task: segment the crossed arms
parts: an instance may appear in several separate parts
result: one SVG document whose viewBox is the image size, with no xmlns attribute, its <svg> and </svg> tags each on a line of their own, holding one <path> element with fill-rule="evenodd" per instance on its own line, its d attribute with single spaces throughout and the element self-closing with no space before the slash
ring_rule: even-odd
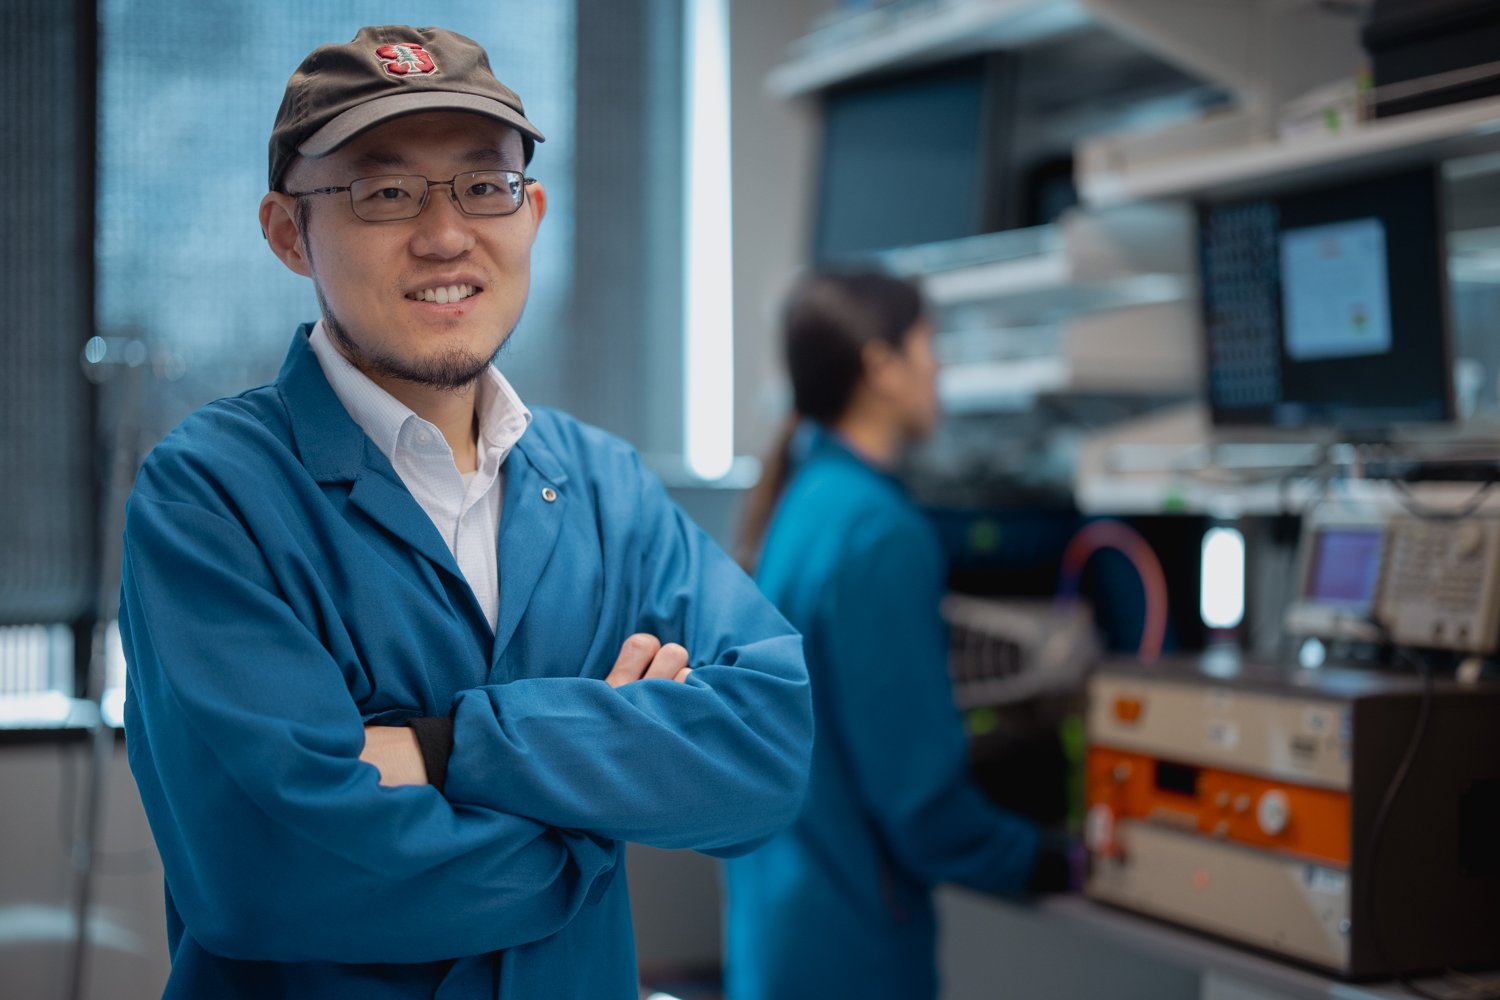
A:
<svg viewBox="0 0 1500 1000">
<path fill-rule="evenodd" d="M 388 787 L 429 784 L 429 778 L 421 749 L 414 730 L 408 727 L 366 725 L 365 744 L 359 759 L 376 767 L 380 774 L 379 784 Z M 617 688 L 632 682 L 649 678 L 666 679 L 683 682 L 692 674 L 687 649 L 676 643 L 662 644 L 657 637 L 646 633 L 636 633 L 625 640 L 615 664 L 605 680 L 612 687 Z"/>
<path fill-rule="evenodd" d="M 129 663 L 126 718 L 131 764 L 164 862 L 171 901 L 192 937 L 215 955 L 251 960 L 413 963 L 485 953 L 548 937 L 609 889 L 625 840 L 730 855 L 752 848 L 790 823 L 800 805 L 811 747 L 811 708 L 800 639 L 730 561 L 693 529 L 663 496 L 630 509 L 625 541 L 600 607 L 547 607 L 510 642 L 528 656 L 561 629 L 597 631 L 601 653 L 611 621 L 683 641 L 662 646 L 633 635 L 605 677 L 533 676 L 467 688 L 424 712 L 453 718 L 455 741 L 444 793 L 426 785 L 383 787 L 370 765 L 362 705 L 400 707 L 380 685 L 395 680 L 420 701 L 423 659 L 484 659 L 483 649 L 456 634 L 417 580 L 397 573 L 335 521 L 319 527 L 348 556 L 331 577 L 303 553 L 309 538 L 281 504 L 223 506 L 215 492 L 148 462 L 130 504 L 120 625 Z M 339 608 L 338 585 L 362 574 L 379 574 L 383 612 L 361 615 L 362 633 Z M 581 547 L 555 556 L 560 574 L 576 573 L 588 550 Z M 383 620 L 412 608 L 428 617 L 388 627 Z M 419 625 L 431 640 L 408 638 Z"/>
</svg>

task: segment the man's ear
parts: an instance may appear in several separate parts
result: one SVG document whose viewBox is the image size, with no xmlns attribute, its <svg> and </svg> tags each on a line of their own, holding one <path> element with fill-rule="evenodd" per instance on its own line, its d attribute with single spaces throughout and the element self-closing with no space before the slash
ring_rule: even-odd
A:
<svg viewBox="0 0 1500 1000">
<path fill-rule="evenodd" d="M 547 206 L 547 197 L 544 186 L 539 182 L 527 185 L 527 198 L 531 208 L 533 219 L 533 239 L 546 212 Z"/>
<path fill-rule="evenodd" d="M 312 270 L 296 222 L 295 197 L 277 192 L 269 192 L 260 203 L 259 218 L 262 231 L 272 251 L 292 271 L 303 276 L 312 277 Z"/>
</svg>

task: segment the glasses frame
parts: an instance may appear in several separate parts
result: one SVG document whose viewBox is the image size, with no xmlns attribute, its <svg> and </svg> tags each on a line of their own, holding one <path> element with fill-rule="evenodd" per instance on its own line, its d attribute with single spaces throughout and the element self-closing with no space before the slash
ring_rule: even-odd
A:
<svg viewBox="0 0 1500 1000">
<path fill-rule="evenodd" d="M 527 187 L 538 182 L 534 178 L 526 177 L 523 172 L 510 170 L 480 170 L 458 174 L 446 181 L 435 181 L 422 175 L 406 175 L 394 174 L 357 178 L 350 185 L 319 188 L 304 192 L 286 192 L 290 197 L 298 198 L 314 195 L 348 192 L 351 210 L 357 219 L 372 224 L 408 221 L 421 215 L 429 201 L 433 187 L 447 185 L 450 189 L 450 196 L 462 214 L 477 218 L 502 218 L 515 214 L 525 205 L 529 197 Z M 397 178 L 421 178 L 426 185 L 420 204 L 412 215 L 393 219 L 367 220 L 357 212 L 352 193 L 352 187 L 362 181 L 377 180 L 388 177 Z M 522 177 L 522 197 L 515 207 L 508 212 L 492 213 L 469 212 L 456 193 L 456 181 L 461 176 L 468 177 L 488 173 L 494 173 Z"/>
</svg>

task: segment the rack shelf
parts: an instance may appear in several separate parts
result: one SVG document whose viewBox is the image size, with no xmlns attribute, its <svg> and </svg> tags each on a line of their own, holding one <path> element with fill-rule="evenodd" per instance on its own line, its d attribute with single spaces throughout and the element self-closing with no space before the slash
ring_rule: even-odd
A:
<svg viewBox="0 0 1500 1000">
<path fill-rule="evenodd" d="M 1331 439 L 1332 432 L 1249 430 L 1262 440 L 1241 440 L 1211 426 L 1206 405 L 1193 403 L 1111 426 L 1094 434 L 1080 449 L 1074 475 L 1074 496 L 1078 509 L 1088 515 L 1204 514 L 1221 518 L 1301 512 L 1329 500 L 1357 503 L 1399 513 L 1406 498 L 1438 512 L 1461 509 L 1473 501 L 1482 485 L 1468 482 L 1417 482 L 1400 491 L 1387 480 L 1360 477 L 1356 449 Z M 1435 457 L 1465 441 L 1494 453 L 1495 426 L 1477 421 L 1469 425 L 1407 428 L 1397 439 L 1415 453 L 1430 449 Z M 1484 496 L 1479 510 L 1490 516 L 1500 513 L 1500 493 Z"/>
<path fill-rule="evenodd" d="M 1344 134 L 1291 141 L 1268 140 L 1191 155 L 1151 160 L 1117 169 L 1104 168 L 1080 173 L 1079 192 L 1087 205 L 1098 207 L 1148 199 L 1254 197 L 1304 185 L 1322 183 L 1500 149 L 1500 98 L 1488 98 L 1366 123 Z M 1108 138 L 1097 140 L 1091 155 L 1108 160 Z"/>
<path fill-rule="evenodd" d="M 794 44 L 792 59 L 770 71 L 765 84 L 771 94 L 784 98 L 802 95 L 866 74 L 918 66 L 971 53 L 1016 47 L 1091 23 L 1091 16 L 1078 0 L 935 0 L 922 4 L 894 4 L 842 19 L 812 32 Z"/>
</svg>

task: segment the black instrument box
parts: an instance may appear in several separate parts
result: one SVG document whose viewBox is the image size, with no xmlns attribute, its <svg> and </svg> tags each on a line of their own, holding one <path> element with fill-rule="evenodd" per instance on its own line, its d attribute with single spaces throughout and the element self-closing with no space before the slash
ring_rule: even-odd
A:
<svg viewBox="0 0 1500 1000">
<path fill-rule="evenodd" d="M 1500 94 L 1500 0 L 1375 0 L 1361 38 L 1372 62 L 1376 117 L 1385 117 Z"/>
</svg>

